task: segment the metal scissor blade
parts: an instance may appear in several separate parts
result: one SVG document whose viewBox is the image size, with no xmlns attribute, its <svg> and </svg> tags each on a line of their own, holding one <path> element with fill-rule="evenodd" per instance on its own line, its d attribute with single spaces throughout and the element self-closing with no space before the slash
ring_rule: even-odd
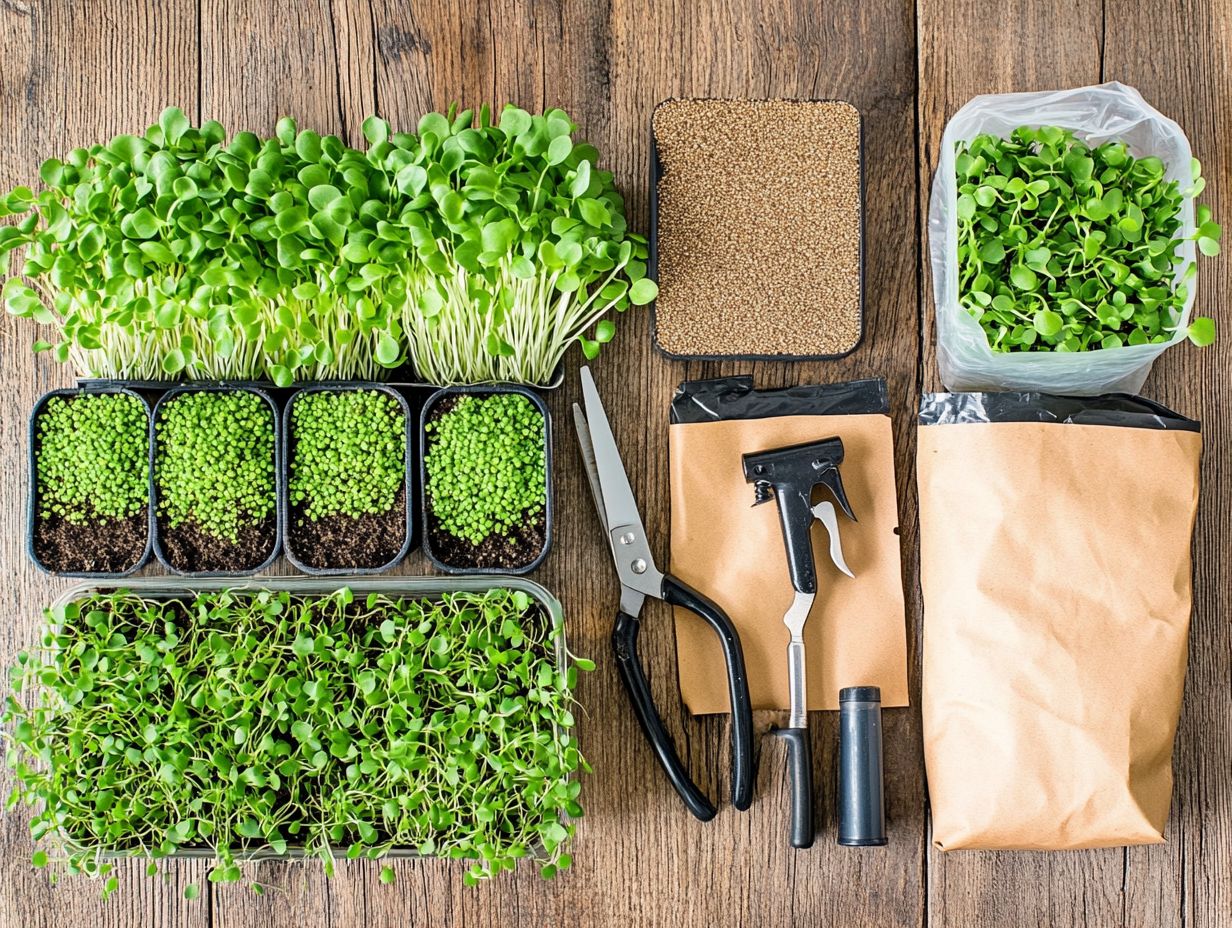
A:
<svg viewBox="0 0 1232 928">
<path fill-rule="evenodd" d="M 828 536 L 830 558 L 841 571 L 848 576 L 854 578 L 854 574 L 846 563 L 842 549 L 836 510 L 835 505 L 827 500 L 819 503 L 812 509 L 814 515 L 824 526 Z"/>
<path fill-rule="evenodd" d="M 588 424 L 586 418 L 578 404 L 574 403 L 572 408 L 576 433 L 585 470 L 597 513 L 606 535 L 608 528 L 606 511 L 596 463 L 594 449 Z"/>
<path fill-rule="evenodd" d="M 604 508 L 606 523 L 609 532 L 618 527 L 628 526 L 635 528 L 639 538 L 646 538 L 645 529 L 617 446 L 591 373 L 588 367 L 582 366 L 581 375 L 586 422 L 599 486 L 598 496 Z"/>
</svg>

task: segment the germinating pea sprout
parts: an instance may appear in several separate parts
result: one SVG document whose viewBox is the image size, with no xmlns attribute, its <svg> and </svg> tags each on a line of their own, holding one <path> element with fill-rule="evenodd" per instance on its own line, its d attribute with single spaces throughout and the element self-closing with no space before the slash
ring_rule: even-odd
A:
<svg viewBox="0 0 1232 928">
<path fill-rule="evenodd" d="M 398 491 L 405 486 L 406 418 L 399 403 L 389 394 L 379 390 L 344 390 L 303 393 L 294 398 L 291 415 L 291 454 L 288 498 L 311 521 L 340 514 L 352 518 L 388 512 L 394 507 Z"/>
<path fill-rule="evenodd" d="M 1169 342 L 1177 331 L 1195 269 L 1191 263 L 1177 283 L 1182 203 L 1205 189 L 1196 159 L 1189 188 L 1166 178 L 1166 166 L 1156 157 L 1135 158 L 1124 143 L 1109 141 L 1092 148 L 1066 129 L 1018 127 L 1006 138 L 985 134 L 959 146 L 956 159 L 960 302 L 980 323 L 994 352 L 1043 351 L 1073 352 Z M 1203 255 L 1218 254 L 1221 229 L 1205 206 L 1198 208 L 1196 242 Z M 1186 332 L 1194 344 L 1207 345 L 1216 337 L 1213 319 L 1194 318 Z"/>
<path fill-rule="evenodd" d="M 148 502 L 148 417 L 141 399 L 125 392 L 50 397 L 37 416 L 35 430 L 38 516 L 45 520 L 57 515 L 76 525 L 96 520 L 124 519 L 137 515 Z"/>
<path fill-rule="evenodd" d="M 158 412 L 155 474 L 158 488 L 158 511 L 172 529 L 191 521 L 205 534 L 237 543 L 241 524 L 258 523 L 274 515 L 275 501 L 274 413 L 266 401 L 252 392 L 182 392 L 163 403 Z"/>
<path fill-rule="evenodd" d="M 484 398 L 459 394 L 452 409 L 427 424 L 430 441 L 425 461 L 428 499 L 443 531 L 477 545 L 492 535 L 507 537 L 526 520 L 542 513 L 546 504 L 546 471 L 543 415 L 527 397 L 516 393 L 497 393 Z"/>
<path fill-rule="evenodd" d="M 444 594 L 438 599 L 394 599 L 342 590 L 324 597 L 265 591 L 204 592 L 178 599 L 156 599 L 125 591 L 93 594 L 48 611 L 41 648 L 18 656 L 4 716 L 17 783 L 8 804 L 31 806 L 36 865 L 102 878 L 106 895 L 118 886 L 106 852 L 132 853 L 156 861 L 185 848 L 207 848 L 215 857 L 209 880 L 228 883 L 242 879 L 241 850 L 303 848 L 333 874 L 333 855 L 379 859 L 396 847 L 468 861 L 467 883 L 514 868 L 520 858 L 538 857 L 545 878 L 570 864 L 566 846 L 581 813 L 577 772 L 588 769 L 577 748 L 572 710 L 576 671 L 594 666 L 579 658 L 565 671 L 556 662 L 560 634 L 540 606 L 521 590 Z"/>
</svg>

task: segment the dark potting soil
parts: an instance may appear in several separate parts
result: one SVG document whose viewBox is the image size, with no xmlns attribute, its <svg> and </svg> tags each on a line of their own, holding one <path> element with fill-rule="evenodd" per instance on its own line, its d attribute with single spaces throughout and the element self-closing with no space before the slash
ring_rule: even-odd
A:
<svg viewBox="0 0 1232 928">
<path fill-rule="evenodd" d="M 239 571 L 253 569 L 265 562 L 272 552 L 276 542 L 276 519 L 271 516 L 257 523 L 245 522 L 239 526 L 236 542 L 204 532 L 194 521 L 187 521 L 172 529 L 160 517 L 158 521 L 159 541 L 165 560 L 178 570 L 194 572 L 207 571 Z"/>
<path fill-rule="evenodd" d="M 509 536 L 491 535 L 478 545 L 442 530 L 435 513 L 429 511 L 428 519 L 431 550 L 436 559 L 448 566 L 462 568 L 519 568 L 533 561 L 543 549 L 546 535 L 546 516 L 543 511 L 528 519 Z"/>
<path fill-rule="evenodd" d="M 396 494 L 393 507 L 385 513 L 364 515 L 358 518 L 342 515 L 323 517 L 314 522 L 306 517 L 302 505 L 291 508 L 286 544 L 302 564 L 318 569 L 359 568 L 376 568 L 384 566 L 397 556 L 406 540 L 407 526 L 406 495 L 404 486 Z"/>
<path fill-rule="evenodd" d="M 98 520 L 75 524 L 58 515 L 36 519 L 33 536 L 33 548 L 38 561 L 50 571 L 62 573 L 121 573 L 134 567 L 144 554 L 148 538 L 148 510 L 143 506 L 138 514 L 122 519 Z"/>
</svg>

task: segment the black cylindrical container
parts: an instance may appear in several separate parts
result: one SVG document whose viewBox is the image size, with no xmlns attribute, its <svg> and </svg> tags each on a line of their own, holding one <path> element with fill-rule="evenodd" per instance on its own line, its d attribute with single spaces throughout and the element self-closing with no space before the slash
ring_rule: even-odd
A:
<svg viewBox="0 0 1232 928">
<path fill-rule="evenodd" d="M 884 809 L 883 782 L 883 756 L 880 688 L 873 686 L 846 687 L 840 691 L 839 754 L 837 802 L 837 844 L 845 846 L 881 846 L 887 843 Z"/>
</svg>

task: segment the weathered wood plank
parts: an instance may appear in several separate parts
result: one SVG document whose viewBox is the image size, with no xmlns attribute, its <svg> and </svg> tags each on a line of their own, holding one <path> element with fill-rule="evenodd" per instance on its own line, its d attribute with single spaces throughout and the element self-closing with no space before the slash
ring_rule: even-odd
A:
<svg viewBox="0 0 1232 928">
<path fill-rule="evenodd" d="M 1220 463 L 1221 370 L 1227 370 L 1223 347 L 1200 353 L 1183 347 L 1170 352 L 1149 380 L 1145 392 L 1188 414 L 1203 417 L 1207 436 L 1202 506 L 1195 546 L 1196 604 L 1186 704 L 1174 762 L 1178 784 L 1166 846 L 1059 854 L 929 854 L 929 924 L 1141 925 L 1221 924 L 1229 910 L 1229 881 L 1221 862 L 1229 855 L 1226 830 L 1213 823 L 1227 820 L 1229 695 L 1226 688 L 1228 632 L 1218 617 L 1221 546 L 1214 534 L 1228 514 L 1229 491 Z M 947 118 L 974 94 L 1083 85 L 1106 79 L 1130 82 L 1190 131 L 1198 153 L 1214 160 L 1206 167 L 1214 194 L 1227 182 L 1227 159 L 1220 159 L 1220 91 L 1226 91 L 1226 50 L 1223 42 L 1190 43 L 1189 35 L 1227 36 L 1227 13 L 1219 4 L 1170 7 L 1164 15 L 1139 3 L 1011 3 L 994 18 L 976 3 L 920 2 L 920 202 L 924 221 L 940 137 Z M 932 339 L 932 294 L 925 250 L 921 292 L 925 352 L 924 385 L 938 388 Z M 1204 264 L 1202 289 L 1207 307 L 1219 311 L 1213 293 L 1226 292 L 1226 272 L 1221 260 Z"/>
<path fill-rule="evenodd" d="M 768 386 L 882 373 L 889 375 L 898 413 L 905 415 L 916 378 L 915 231 L 900 218 L 911 214 L 914 165 L 900 155 L 915 126 L 911 9 L 907 4 L 764 4 L 495 2 L 462 5 L 439 17 L 395 3 L 375 4 L 378 107 L 396 125 L 412 125 L 424 111 L 456 100 L 564 107 L 599 149 L 627 195 L 633 228 L 648 227 L 648 119 L 655 102 L 673 95 L 843 97 L 866 113 L 868 161 L 869 334 L 865 346 L 846 362 L 813 365 L 671 364 L 651 350 L 645 314 L 622 318 L 616 340 L 594 366 L 658 555 L 666 561 L 668 522 L 666 424 L 668 400 L 680 379 L 756 369 L 759 383 Z M 585 491 L 567 413 L 578 392 L 573 377 L 549 400 L 556 419 L 557 541 L 540 578 L 565 601 L 572 648 L 599 659 L 600 669 L 582 683 L 581 742 L 596 771 L 586 779 L 573 870 L 546 887 L 528 873 L 461 895 L 433 869 L 425 879 L 423 865 L 397 864 L 399 893 L 375 885 L 367 892 L 372 925 L 453 923 L 461 925 L 558 924 L 765 924 L 836 919 L 847 925 L 921 923 L 922 796 L 916 722 L 909 712 L 888 713 L 892 846 L 885 851 L 849 852 L 833 846 L 832 817 L 822 799 L 826 828 L 812 852 L 792 853 L 785 842 L 788 804 L 779 749 L 767 744 L 762 760 L 758 802 L 746 817 L 727 809 L 705 826 L 688 817 L 650 757 L 620 689 L 607 643 L 617 590 Z M 649 604 L 640 645 L 669 726 L 704 788 L 716 796 L 727 790 L 728 745 L 722 720 L 689 720 L 678 707 L 672 627 L 666 608 Z M 815 715 L 818 789 L 832 797 L 833 718 Z M 904 512 L 910 475 L 899 473 Z M 904 460 L 912 437 L 904 428 L 899 435 Z M 906 570 L 913 573 L 914 542 L 908 541 Z"/>
<path fill-rule="evenodd" d="M 925 0 L 918 2 L 920 202 L 922 243 L 921 298 L 924 353 L 923 388 L 939 389 L 932 318 L 932 279 L 928 271 L 927 232 L 928 199 L 942 132 L 948 118 L 974 95 L 1098 83 L 1102 45 L 1102 6 L 1100 2 L 1012 2 L 992 16 L 976 2 Z M 1053 926 L 1120 923 L 1123 851 L 1115 850 L 1054 854 L 1026 853 L 941 853 L 928 849 L 928 924 L 933 927 L 1002 924 Z"/>
<path fill-rule="evenodd" d="M 204 118 L 217 118 L 232 132 L 246 129 L 268 135 L 283 115 L 293 116 L 301 128 L 338 134 L 351 143 L 361 142 L 360 124 L 372 105 L 372 74 L 367 4 L 345 0 L 286 0 L 256 4 L 223 0 L 201 0 L 201 105 Z M 333 881 L 326 880 L 318 861 L 288 863 L 267 862 L 247 869 L 245 875 L 269 888 L 264 895 L 256 896 L 244 885 L 210 886 L 212 924 L 229 928 L 248 926 L 300 928 L 363 923 L 364 889 L 355 870 L 365 865 L 340 865 Z M 294 573 L 283 557 L 274 568 L 279 573 Z"/>
<path fill-rule="evenodd" d="M 1227 373 L 1232 362 L 1225 311 L 1232 278 L 1227 259 L 1223 256 L 1201 261 L 1196 309 L 1219 319 L 1224 339 L 1201 351 L 1186 345 L 1170 350 L 1156 366 L 1147 385 L 1148 394 L 1203 423 L 1202 497 L 1194 545 L 1195 599 L 1185 700 L 1174 760 L 1176 779 L 1168 849 L 1133 849 L 1126 854 L 1125 924 L 1187 925 L 1193 928 L 1216 928 L 1232 918 L 1232 691 L 1228 686 L 1232 633 L 1227 620 L 1227 594 L 1232 575 L 1227 556 L 1226 527 L 1232 519 L 1232 419 L 1229 412 L 1232 390 Z M 1209 182 L 1203 198 L 1217 217 L 1226 217 L 1232 201 L 1232 161 L 1227 150 L 1231 123 L 1225 102 L 1232 91 L 1231 10 L 1227 3 L 1203 0 L 1158 6 L 1123 0 L 1106 5 L 1104 76 L 1136 86 L 1148 101 L 1180 123 Z"/>
<path fill-rule="evenodd" d="M 40 161 L 123 132 L 142 132 L 166 105 L 179 105 L 195 117 L 197 100 L 196 3 L 192 1 L 149 3 L 125 0 L 99 8 L 80 3 L 0 3 L 0 190 L 20 184 L 37 185 Z M 203 879 L 204 867 L 197 863 L 165 865 L 166 882 L 144 876 L 144 865 L 129 861 L 116 867 L 122 891 L 109 902 L 100 901 L 101 883 L 69 878 L 52 887 L 43 873 L 30 869 L 31 842 L 26 814 L 17 811 L 0 818 L 0 842 L 4 857 L 0 887 L 0 924 L 19 926 L 91 926 L 123 928 L 137 924 L 207 925 L 208 910 L 182 898 L 185 884 Z M 5 371 L 7 412 L 0 419 L 0 516 L 4 529 L 0 536 L 7 617 L 0 635 L 0 662 L 7 667 L 16 651 L 36 645 L 42 608 L 71 584 L 43 577 L 25 557 L 26 421 L 37 397 L 50 388 L 72 385 L 70 371 L 46 359 L 36 360 L 29 347 L 36 336 L 29 323 L 6 315 L 0 323 L 0 361 Z M 13 783 L 6 769 L 0 788 L 6 796 Z"/>
</svg>

